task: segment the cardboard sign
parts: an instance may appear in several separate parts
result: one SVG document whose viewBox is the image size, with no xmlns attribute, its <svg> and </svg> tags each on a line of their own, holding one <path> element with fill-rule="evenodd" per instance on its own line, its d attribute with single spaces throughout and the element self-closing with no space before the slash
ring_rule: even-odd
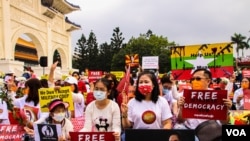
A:
<svg viewBox="0 0 250 141">
<path fill-rule="evenodd" d="M 52 99 L 59 98 L 63 100 L 65 102 L 69 103 L 69 105 L 68 109 L 71 111 L 75 110 L 74 109 L 72 94 L 70 90 L 70 87 L 62 87 L 58 90 L 53 89 L 55 88 L 43 88 L 39 89 L 39 95 L 40 103 L 40 107 L 42 112 L 49 112 L 48 105 L 51 101 Z"/>
<path fill-rule="evenodd" d="M 23 128 L 23 126 L 17 125 L 8 125 L 0 124 L 0 140 L 3 141 L 8 141 L 6 140 L 13 141 L 20 141 L 22 138 L 22 136 L 25 132 Z"/>
<path fill-rule="evenodd" d="M 244 109 L 249 110 L 250 110 L 250 90 L 248 89 L 243 91 L 244 95 Z"/>
<path fill-rule="evenodd" d="M 72 141 L 115 141 L 115 136 L 114 138 L 113 132 L 70 132 L 70 136 Z"/>
<path fill-rule="evenodd" d="M 103 72 L 101 71 L 93 71 L 89 70 L 88 72 L 88 76 L 89 82 L 94 82 L 99 79 L 102 78 L 103 74 Z"/>
<path fill-rule="evenodd" d="M 59 124 L 34 124 L 35 140 L 36 141 L 58 141 L 58 137 L 62 135 L 61 130 L 61 125 Z"/>
<path fill-rule="evenodd" d="M 184 93 L 185 101 L 182 111 L 183 118 L 192 118 L 205 119 L 209 119 L 226 120 L 227 116 L 227 108 L 224 104 L 223 102 L 223 98 L 227 99 L 227 91 L 225 90 L 192 90 L 184 89 Z"/>
</svg>

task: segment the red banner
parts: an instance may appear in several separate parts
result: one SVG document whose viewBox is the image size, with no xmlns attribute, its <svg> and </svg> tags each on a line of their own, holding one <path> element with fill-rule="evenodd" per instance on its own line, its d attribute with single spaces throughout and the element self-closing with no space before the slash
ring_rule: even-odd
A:
<svg viewBox="0 0 250 141">
<path fill-rule="evenodd" d="M 101 71 L 93 71 L 89 70 L 88 72 L 88 76 L 89 82 L 94 82 L 99 79 L 102 78 L 103 74 L 103 72 Z"/>
<path fill-rule="evenodd" d="M 183 118 L 194 118 L 205 119 L 209 119 L 226 120 L 227 116 L 227 108 L 224 104 L 223 102 L 223 98 L 227 99 L 227 91 L 225 90 L 192 90 L 184 89 L 185 104 L 184 105 L 182 109 L 182 112 Z"/>
<path fill-rule="evenodd" d="M 22 136 L 25 132 L 23 128 L 23 126 L 17 125 L 5 125 L 1 124 L 3 125 L 0 124 L 0 140 L 2 141 L 6 140 L 13 141 L 20 141 L 22 137 Z"/>
<path fill-rule="evenodd" d="M 72 141 L 115 141 L 115 139 L 113 133 L 114 132 L 70 132 L 70 136 Z"/>
</svg>

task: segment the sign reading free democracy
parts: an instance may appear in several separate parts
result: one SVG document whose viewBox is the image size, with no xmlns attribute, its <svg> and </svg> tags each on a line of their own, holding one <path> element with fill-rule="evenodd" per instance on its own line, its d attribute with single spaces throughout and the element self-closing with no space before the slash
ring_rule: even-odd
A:
<svg viewBox="0 0 250 141">
<path fill-rule="evenodd" d="M 194 118 L 205 119 L 209 119 L 226 120 L 227 116 L 227 108 L 224 104 L 223 99 L 226 99 L 227 97 L 227 91 L 225 90 L 194 90 L 184 89 L 184 93 L 185 101 L 182 111 L 183 118 Z"/>
</svg>

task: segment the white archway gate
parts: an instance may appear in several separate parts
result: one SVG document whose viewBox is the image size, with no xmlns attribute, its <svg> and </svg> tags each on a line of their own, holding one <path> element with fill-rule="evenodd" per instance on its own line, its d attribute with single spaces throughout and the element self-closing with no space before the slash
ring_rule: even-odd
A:
<svg viewBox="0 0 250 141">
<path fill-rule="evenodd" d="M 1 30 L 0 39 L 0 71 L 7 72 L 10 70 L 14 70 L 17 76 L 22 74 L 24 63 L 19 61 L 14 60 L 15 48 L 18 39 L 23 33 L 30 37 L 35 45 L 39 58 L 42 56 L 48 56 L 48 67 L 45 68 L 45 73 L 49 73 L 49 68 L 52 63 L 53 59 L 53 55 L 55 50 L 59 50 L 62 65 L 61 72 L 67 72 L 72 68 L 71 35 L 71 31 L 75 30 L 79 30 L 81 27 L 66 19 L 65 15 L 75 10 L 79 10 L 80 7 L 71 4 L 62 0 L 0 0 L 0 32 Z M 37 75 L 42 75 L 44 69 L 39 66 L 33 67 Z M 43 1 L 51 1 L 50 5 L 42 5 Z"/>
</svg>

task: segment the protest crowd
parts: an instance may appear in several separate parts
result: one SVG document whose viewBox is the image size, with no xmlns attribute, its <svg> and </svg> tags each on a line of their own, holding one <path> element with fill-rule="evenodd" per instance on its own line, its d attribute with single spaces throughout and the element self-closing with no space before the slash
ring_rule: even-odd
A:
<svg viewBox="0 0 250 141">
<path fill-rule="evenodd" d="M 126 130 L 131 129 L 135 129 L 194 130 L 194 139 L 197 141 L 219 141 L 221 134 L 217 135 L 218 131 L 208 124 L 216 124 L 220 125 L 227 124 L 250 124 L 250 114 L 246 115 L 240 119 L 232 119 L 232 110 L 244 110 L 244 94 L 248 92 L 250 88 L 250 78 L 246 77 L 236 78 L 234 73 L 226 77 L 212 78 L 211 72 L 206 69 L 196 69 L 192 74 L 190 79 L 184 80 L 177 80 L 171 71 L 160 76 L 157 71 L 153 72 L 139 68 L 137 73 L 132 75 L 130 72 L 130 67 L 126 67 L 125 74 L 119 81 L 113 73 L 105 73 L 99 78 L 93 81 L 89 81 L 88 77 L 79 72 L 70 72 L 67 76 L 63 76 L 59 79 L 55 79 L 54 74 L 58 61 L 51 65 L 49 74 L 41 76 L 37 76 L 34 71 L 29 72 L 25 71 L 23 76 L 16 76 L 14 71 L 6 72 L 0 83 L 1 87 L 0 110 L 0 123 L 1 127 L 0 132 L 2 132 L 3 125 L 19 125 L 23 130 L 21 140 L 26 141 L 35 140 L 37 135 L 44 131 L 39 125 L 53 124 L 57 125 L 59 130 L 57 140 L 64 141 L 72 140 L 73 136 L 72 132 L 112 132 L 115 141 L 126 141 Z M 190 115 L 190 110 L 196 110 L 201 112 Z M 220 112 L 216 115 L 211 115 L 210 110 Z M 224 95 L 219 93 L 223 91 Z M 207 128 L 203 125 L 207 124 Z M 217 119 L 211 118 L 216 117 Z"/>
</svg>

